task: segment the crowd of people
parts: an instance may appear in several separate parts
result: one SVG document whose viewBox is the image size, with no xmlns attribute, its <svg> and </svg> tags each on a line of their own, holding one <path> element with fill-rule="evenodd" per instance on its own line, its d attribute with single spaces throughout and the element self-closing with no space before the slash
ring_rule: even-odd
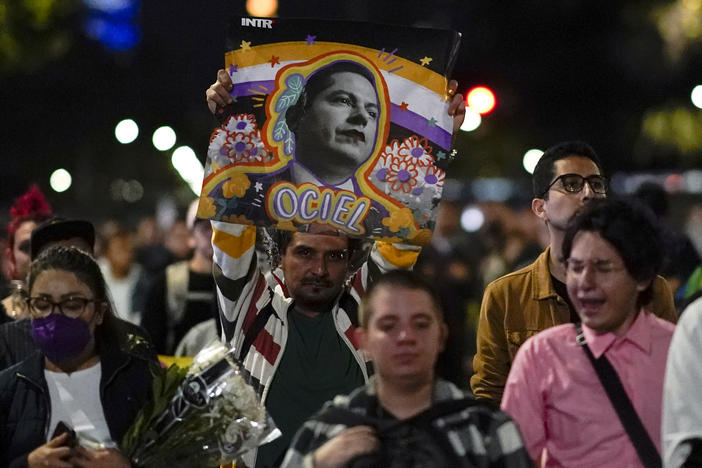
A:
<svg viewBox="0 0 702 468">
<path fill-rule="evenodd" d="M 151 219 L 141 223 L 142 238 L 114 221 L 96 227 L 86 220 L 58 218 L 36 186 L 18 199 L 12 209 L 3 264 L 9 287 L 0 311 L 0 433 L 0 463 L 7 466 L 124 467 L 131 463 L 119 450 L 119 441 L 151 394 L 152 370 L 161 355 L 192 355 L 215 339 L 233 347 L 282 435 L 237 459 L 236 467 L 365 467 L 692 466 L 702 462 L 702 419 L 694 393 L 702 374 L 693 364 L 702 342 L 696 323 L 702 319 L 702 299 L 698 299 L 700 261 L 692 242 L 662 224 L 664 214 L 652 211 L 651 190 L 641 192 L 638 201 L 612 195 L 599 158 L 589 144 L 571 141 L 554 145 L 544 153 L 534 171 L 531 209 L 501 217 L 515 223 L 512 230 L 500 223 L 499 208 L 480 234 L 470 237 L 458 225 L 459 204 L 451 200 L 442 201 L 432 242 L 426 248 L 352 238 L 327 226 L 311 224 L 296 233 L 196 218 L 194 205 L 165 235 L 166 243 L 155 242 Z M 371 121 L 375 97 L 346 103 L 335 118 L 362 126 Z M 346 87 L 350 70 L 330 71 L 300 111 L 315 107 L 328 87 Z M 211 112 L 230 102 L 230 77 L 222 72 L 206 94 Z M 448 88 L 455 131 L 466 112 L 455 81 Z"/>
</svg>

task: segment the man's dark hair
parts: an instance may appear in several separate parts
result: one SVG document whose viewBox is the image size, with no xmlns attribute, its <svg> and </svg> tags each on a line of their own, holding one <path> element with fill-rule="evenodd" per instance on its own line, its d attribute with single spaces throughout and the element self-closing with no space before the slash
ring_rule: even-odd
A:
<svg viewBox="0 0 702 468">
<path fill-rule="evenodd" d="M 286 121 L 290 129 L 295 132 L 301 119 L 311 106 L 318 94 L 333 84 L 332 75 L 343 72 L 349 72 L 361 75 L 370 82 L 375 90 L 375 80 L 371 72 L 365 67 L 357 63 L 349 61 L 338 61 L 318 70 L 308 77 L 303 90 L 295 104 L 290 107 L 286 112 Z"/>
<path fill-rule="evenodd" d="M 370 322 L 370 318 L 373 312 L 371 306 L 371 300 L 377 290 L 384 287 L 396 288 L 425 291 L 428 294 L 437 313 L 440 322 L 444 321 L 440 298 L 432 286 L 422 277 L 416 273 L 408 270 L 391 270 L 371 282 L 362 299 L 359 310 L 359 320 L 361 328 L 367 328 Z"/>
<path fill-rule="evenodd" d="M 648 288 L 639 295 L 639 303 L 644 304 L 651 300 L 651 283 L 662 266 L 663 260 L 663 242 L 658 223 L 654 215 L 649 208 L 639 202 L 614 199 L 600 199 L 592 201 L 569 222 L 562 245 L 562 254 L 565 261 L 569 258 L 575 236 L 582 231 L 597 233 L 614 247 L 622 258 L 629 274 L 638 282 L 649 282 Z"/>
<path fill-rule="evenodd" d="M 587 158 L 594 162 L 598 169 L 602 172 L 601 163 L 596 153 L 592 147 L 586 143 L 579 141 L 565 141 L 557 144 L 547 149 L 539 160 L 534 170 L 532 178 L 533 190 L 533 197 L 547 199 L 548 195 L 547 189 L 552 182 L 555 175 L 554 165 L 556 161 L 569 157 L 574 156 Z"/>
</svg>

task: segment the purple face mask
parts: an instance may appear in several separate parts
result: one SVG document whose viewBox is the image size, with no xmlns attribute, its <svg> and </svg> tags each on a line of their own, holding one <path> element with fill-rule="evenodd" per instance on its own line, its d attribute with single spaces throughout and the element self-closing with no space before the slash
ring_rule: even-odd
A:
<svg viewBox="0 0 702 468">
<path fill-rule="evenodd" d="M 91 340 L 91 333 L 88 324 L 83 320 L 79 318 L 69 318 L 61 314 L 52 314 L 43 318 L 37 318 L 32 320 L 32 335 L 35 341 L 48 359 L 54 363 L 61 363 L 76 357 L 82 352 Z"/>
</svg>

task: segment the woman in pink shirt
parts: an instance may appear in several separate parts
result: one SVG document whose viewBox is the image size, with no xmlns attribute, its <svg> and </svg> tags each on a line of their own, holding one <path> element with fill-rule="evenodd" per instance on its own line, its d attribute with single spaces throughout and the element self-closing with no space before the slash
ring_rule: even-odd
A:
<svg viewBox="0 0 702 468">
<path fill-rule="evenodd" d="M 646 432 L 659 454 L 663 379 L 667 353 L 675 326 L 646 312 L 646 305 L 650 298 L 650 285 L 662 263 L 662 240 L 651 215 L 645 209 L 626 202 L 609 199 L 590 203 L 570 224 L 563 243 L 563 257 L 566 264 L 568 293 L 581 320 L 584 338 L 595 359 L 605 356 L 614 369 Z M 510 372 L 501 406 L 518 423 L 530 455 L 544 466 L 612 467 L 649 466 L 654 460 L 642 460 L 622 424 L 583 347 L 575 341 L 578 333 L 572 323 L 548 329 L 531 338 L 520 348 Z"/>
</svg>

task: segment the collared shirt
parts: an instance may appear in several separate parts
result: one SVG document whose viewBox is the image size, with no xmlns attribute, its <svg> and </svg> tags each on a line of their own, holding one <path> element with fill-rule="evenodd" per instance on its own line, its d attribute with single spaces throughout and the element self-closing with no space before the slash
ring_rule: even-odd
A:
<svg viewBox="0 0 702 468">
<path fill-rule="evenodd" d="M 662 435 L 664 466 L 676 468 L 682 466 L 692 448 L 686 440 L 695 438 L 702 439 L 702 402 L 699 398 L 699 390 L 702 386 L 702 372 L 699 368 L 700 355 L 702 351 L 702 297 L 689 304 L 682 315 L 671 343 L 667 365 L 664 388 Z"/>
<path fill-rule="evenodd" d="M 501 407 L 512 416 L 522 432 L 529 453 L 535 460 L 540 458 L 543 450 L 547 451 L 545 466 L 616 467 L 642 466 L 636 452 L 583 349 L 576 342 L 576 332 L 572 323 L 551 328 L 528 340 L 518 351 L 507 381 Z M 660 452 L 660 433 L 663 380 L 668 349 L 675 326 L 642 310 L 627 332 L 621 337 L 612 333 L 598 334 L 583 324 L 583 330 L 587 343 L 596 358 L 604 354 L 615 369 L 628 396 L 648 433 Z"/>
</svg>

